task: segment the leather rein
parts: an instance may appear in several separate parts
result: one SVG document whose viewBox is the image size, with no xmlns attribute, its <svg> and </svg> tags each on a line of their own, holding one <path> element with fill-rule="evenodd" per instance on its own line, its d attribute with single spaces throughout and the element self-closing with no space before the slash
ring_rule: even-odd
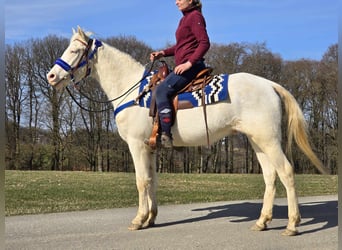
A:
<svg viewBox="0 0 342 250">
<path fill-rule="evenodd" d="M 135 90 L 137 88 L 141 81 L 145 79 L 151 71 L 154 64 L 154 60 L 151 64 L 150 68 L 146 72 L 141 79 L 125 92 L 119 96 L 110 100 L 102 101 L 96 100 L 90 97 L 81 91 L 80 86 L 81 81 L 83 81 L 89 76 L 91 72 L 91 68 L 89 66 L 89 60 L 93 59 L 99 47 L 103 46 L 101 41 L 95 39 L 95 46 L 94 50 L 90 52 L 90 50 L 94 42 L 94 39 L 89 39 L 87 44 L 78 39 L 76 40 L 80 42 L 86 46 L 86 48 L 83 53 L 80 59 L 75 67 L 72 67 L 66 62 L 63 59 L 59 58 L 54 62 L 62 68 L 67 72 L 68 72 L 70 76 L 70 80 L 75 88 L 78 90 L 81 95 L 90 101 L 96 103 L 104 104 L 108 104 L 121 98 Z M 97 110 L 88 109 L 82 105 L 81 100 L 79 102 L 67 86 L 66 89 L 68 93 L 74 102 L 84 111 L 97 113 L 101 112 L 105 112 L 113 109 L 113 105 L 108 108 Z M 78 69 L 86 67 L 86 73 L 79 82 L 75 82 L 74 74 Z"/>
</svg>

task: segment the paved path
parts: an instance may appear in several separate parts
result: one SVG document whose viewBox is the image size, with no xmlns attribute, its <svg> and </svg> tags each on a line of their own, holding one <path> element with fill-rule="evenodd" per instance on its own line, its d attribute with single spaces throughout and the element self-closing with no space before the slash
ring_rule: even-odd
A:
<svg viewBox="0 0 342 250">
<path fill-rule="evenodd" d="M 135 216 L 136 208 L 130 208 L 37 215 L 7 217 L 5 221 L 6 229 L 6 249 L 46 249 L 50 250 L 55 249 L 179 249 L 230 249 L 234 250 L 245 249 L 279 250 L 283 249 L 318 250 L 336 250 L 338 245 L 337 206 L 337 195 L 332 196 L 312 197 L 299 198 L 302 222 L 299 228 L 300 235 L 293 237 L 287 237 L 281 236 L 281 232 L 285 229 L 287 221 L 287 208 L 285 199 L 276 199 L 275 203 L 273 220 L 269 226 L 269 230 L 262 232 L 256 232 L 249 230 L 257 218 L 261 207 L 261 200 L 207 203 L 169 206 L 160 206 L 156 227 L 145 230 L 131 232 L 126 229 L 131 220 Z"/>
</svg>

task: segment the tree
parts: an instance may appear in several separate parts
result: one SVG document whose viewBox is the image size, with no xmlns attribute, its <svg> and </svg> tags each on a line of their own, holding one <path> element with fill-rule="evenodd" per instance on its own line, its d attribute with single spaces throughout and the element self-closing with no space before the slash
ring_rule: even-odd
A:
<svg viewBox="0 0 342 250">
<path fill-rule="evenodd" d="M 38 129 L 39 115 L 41 110 L 40 93 L 38 90 L 38 86 L 35 83 L 35 77 L 34 60 L 31 43 L 27 43 L 29 44 L 25 48 L 25 54 L 23 66 L 23 69 L 26 81 L 22 85 L 27 87 L 26 88 L 27 101 L 25 103 L 25 110 L 24 114 L 28 124 L 28 135 L 27 142 L 29 147 L 29 152 L 27 152 L 28 157 L 27 162 L 29 169 L 32 170 L 35 168 L 34 163 L 34 159 L 36 151 L 36 146 L 39 139 L 38 134 Z"/>
<path fill-rule="evenodd" d="M 5 58 L 6 62 L 5 76 L 6 84 L 6 118 L 7 116 L 6 129 L 11 133 L 7 133 L 8 147 L 8 155 L 10 167 L 12 169 L 18 169 L 20 166 L 19 158 L 20 152 L 20 127 L 22 116 L 23 103 L 26 99 L 23 81 L 23 72 L 24 52 L 23 48 L 19 45 L 14 45 L 13 47 L 7 46 Z"/>
<path fill-rule="evenodd" d="M 315 81 L 318 63 L 317 61 L 303 59 L 296 61 L 285 62 L 282 68 L 281 79 L 281 84 L 290 91 L 297 101 L 302 109 L 307 121 L 311 119 L 312 115 L 312 104 L 311 100 L 312 96 L 312 85 L 314 81 Z M 301 153 L 298 148 L 294 145 L 294 150 L 292 151 L 293 159 L 294 166 L 296 171 L 304 173 L 312 169 L 310 164 L 307 160 Z M 286 142 L 286 126 L 284 125 L 283 136 L 283 141 Z M 287 117 L 283 116 L 283 124 L 286 124 Z"/>
<path fill-rule="evenodd" d="M 89 163 L 90 168 L 92 171 L 101 170 L 103 169 L 103 163 L 102 159 L 103 151 L 103 146 L 101 142 L 103 133 L 105 130 L 105 119 L 106 112 L 95 112 L 100 110 L 104 110 L 110 107 L 107 107 L 102 103 L 96 101 L 106 100 L 103 92 L 94 81 L 88 80 L 84 82 L 84 92 L 89 99 L 84 100 L 82 104 L 87 110 L 80 109 L 80 113 L 83 121 L 83 124 L 86 129 L 88 136 L 88 140 L 87 142 L 88 146 L 85 154 Z"/>
<path fill-rule="evenodd" d="M 246 55 L 243 57 L 243 61 L 240 70 L 248 73 L 255 74 L 270 80 L 277 82 L 279 81 L 280 77 L 282 63 L 282 59 L 268 50 L 265 43 L 261 44 L 257 43 L 255 44 L 251 44 L 247 45 L 245 50 L 247 51 Z"/>
<path fill-rule="evenodd" d="M 214 68 L 214 73 L 220 74 L 221 73 L 234 73 L 239 72 L 243 59 L 246 55 L 246 45 L 235 43 L 231 43 L 233 44 L 224 45 L 212 44 L 211 47 L 206 56 L 206 64 L 207 64 Z"/>
<path fill-rule="evenodd" d="M 134 171 L 133 164 L 126 143 L 120 138 L 116 129 L 112 111 L 97 113 L 82 110 L 63 92 L 58 92 L 49 85 L 46 79 L 46 74 L 68 45 L 68 40 L 54 36 L 49 36 L 43 39 L 32 39 L 25 43 L 6 46 L 6 96 L 7 168 L 18 169 L 86 170 L 101 171 Z M 320 61 L 310 60 L 285 61 L 267 49 L 265 43 L 248 44 L 231 43 L 233 44 L 213 44 L 206 57 L 206 63 L 213 67 L 216 73 L 231 73 L 244 71 L 268 78 L 284 85 L 296 98 L 304 112 L 313 147 L 326 165 L 330 168 L 332 173 L 337 173 L 337 44 L 330 46 Z M 205 173 L 259 173 L 260 169 L 246 136 L 238 134 L 220 140 L 212 144 L 210 148 L 202 147 L 181 148 L 170 151 L 160 150 L 157 157 L 158 171 L 164 172 Z M 149 61 L 150 47 L 134 38 L 134 37 L 110 37 L 106 41 L 117 48 L 132 55 L 136 60 L 144 64 Z M 92 99 L 81 97 L 80 92 L 74 91 L 75 99 L 81 99 L 83 107 L 94 110 L 105 109 L 109 107 L 93 100 L 107 100 L 107 98 L 94 80 L 87 80 L 81 83 L 81 91 Z M 293 158 L 296 172 L 309 173 L 314 171 L 309 162 L 298 150 L 294 150 Z M 172 68 L 172 58 L 167 60 Z M 285 130 L 283 136 L 286 142 Z"/>
<path fill-rule="evenodd" d="M 61 155 L 63 148 L 62 149 L 61 139 L 62 141 L 60 130 L 61 127 L 60 122 L 61 109 L 64 98 L 64 92 L 59 92 L 50 86 L 46 78 L 46 74 L 54 63 L 56 59 L 62 54 L 67 46 L 68 41 L 64 38 L 60 38 L 56 36 L 48 36 L 47 38 L 34 40 L 32 43 L 33 56 L 35 72 L 34 80 L 38 85 L 42 94 L 42 100 L 47 104 L 46 113 L 46 117 L 48 121 L 45 125 L 47 127 L 51 130 L 51 139 L 53 146 L 53 156 L 51 164 L 51 170 L 58 170 L 61 165 Z"/>
<path fill-rule="evenodd" d="M 337 156 L 338 152 L 337 147 L 337 136 L 338 120 L 337 99 L 338 93 L 337 89 L 338 73 L 338 46 L 336 44 L 329 47 L 325 54 L 323 56 L 318 68 L 317 80 L 319 84 L 319 98 L 321 110 L 320 115 L 320 119 L 321 121 L 319 137 L 318 139 L 320 147 L 320 153 L 323 159 L 323 163 L 331 169 L 332 173 L 337 173 Z"/>
<path fill-rule="evenodd" d="M 117 37 L 111 37 L 106 39 L 105 42 L 111 45 L 117 49 L 130 55 L 136 60 L 141 63 L 144 64 L 149 61 L 149 56 L 152 51 L 151 47 L 142 42 L 137 40 L 134 36 L 119 36 Z"/>
</svg>

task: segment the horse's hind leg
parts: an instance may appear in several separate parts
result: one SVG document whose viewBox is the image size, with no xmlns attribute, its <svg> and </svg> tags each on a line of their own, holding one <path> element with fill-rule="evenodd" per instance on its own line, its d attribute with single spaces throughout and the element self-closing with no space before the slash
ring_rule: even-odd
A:
<svg viewBox="0 0 342 250">
<path fill-rule="evenodd" d="M 288 203 L 288 217 L 289 219 L 288 224 L 286 229 L 283 233 L 283 235 L 288 236 L 293 236 L 298 234 L 296 227 L 300 224 L 301 218 L 298 205 L 298 201 L 296 192 L 295 187 L 294 173 L 293 168 L 289 162 L 284 154 L 282 153 L 283 154 L 282 158 L 283 158 L 282 164 L 279 164 L 276 169 L 279 177 L 286 190 Z"/>
<path fill-rule="evenodd" d="M 262 167 L 263 171 L 266 188 L 265 191 L 264 202 L 260 218 L 255 225 L 258 227 L 263 223 L 267 223 L 272 216 L 272 210 L 275 193 L 275 185 L 276 173 L 277 173 L 287 192 L 288 210 L 288 215 L 289 221 L 286 229 L 283 233 L 283 235 L 292 236 L 298 234 L 296 227 L 300 222 L 300 216 L 297 197 L 295 188 L 294 173 L 293 169 L 282 150 L 280 144 L 277 140 L 268 140 L 267 144 L 260 146 L 260 142 L 258 145 L 251 140 L 253 148 L 256 150 L 258 158 Z"/>
<path fill-rule="evenodd" d="M 273 214 L 273 207 L 274 199 L 276 191 L 275 181 L 276 179 L 276 172 L 274 168 L 267 158 L 267 157 L 264 153 L 259 150 L 256 150 L 256 154 L 259 162 L 262 168 L 264 181 L 265 183 L 265 191 L 263 201 L 263 205 L 260 216 L 255 225 L 251 227 L 252 230 L 257 231 L 262 231 L 266 229 L 267 228 L 267 224 L 272 220 Z M 255 150 L 258 147 L 254 146 Z"/>
</svg>

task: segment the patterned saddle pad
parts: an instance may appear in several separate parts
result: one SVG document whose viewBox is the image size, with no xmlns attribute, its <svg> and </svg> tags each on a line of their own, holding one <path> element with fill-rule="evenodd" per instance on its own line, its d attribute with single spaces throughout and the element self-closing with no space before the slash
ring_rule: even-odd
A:
<svg viewBox="0 0 342 250">
<path fill-rule="evenodd" d="M 229 74 L 222 74 L 218 75 L 214 75 L 210 83 L 206 86 L 204 90 L 205 96 L 204 100 L 206 105 L 207 105 L 230 99 L 229 98 L 228 88 L 228 84 Z M 188 92 L 182 93 L 178 95 L 178 102 L 186 101 L 191 103 L 193 107 L 197 107 L 202 106 L 202 90 L 200 89 L 193 92 Z M 149 90 L 139 101 L 139 106 L 149 108 L 151 104 L 152 93 Z M 143 91 L 144 87 L 148 84 L 152 77 L 153 73 L 144 79 L 141 83 L 139 89 L 139 93 Z"/>
</svg>

